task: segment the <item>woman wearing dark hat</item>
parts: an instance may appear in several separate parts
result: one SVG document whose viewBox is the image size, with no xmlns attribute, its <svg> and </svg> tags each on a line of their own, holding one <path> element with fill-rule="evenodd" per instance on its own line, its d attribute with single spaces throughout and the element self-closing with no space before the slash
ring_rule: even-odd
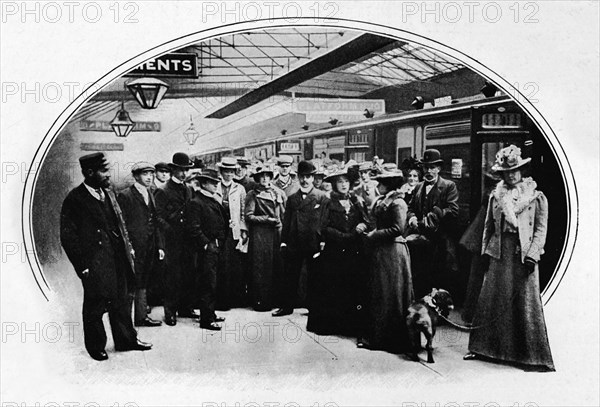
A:
<svg viewBox="0 0 600 407">
<path fill-rule="evenodd" d="M 377 228 L 366 235 L 366 241 L 372 249 L 368 287 L 370 300 L 368 304 L 369 324 L 364 342 L 359 342 L 359 347 L 389 351 L 395 353 L 403 352 L 409 349 L 410 343 L 405 321 L 406 312 L 413 299 L 413 290 L 410 263 L 410 255 L 403 235 L 405 231 L 407 220 L 407 206 L 397 190 L 403 182 L 403 175 L 400 170 L 384 172 L 374 178 L 379 182 L 378 189 L 381 195 L 374 204 L 373 212 Z"/>
<path fill-rule="evenodd" d="M 465 356 L 465 360 L 481 357 L 525 366 L 529 369 L 554 371 L 554 366 L 548 341 L 541 300 L 537 264 L 544 251 L 547 227 L 548 206 L 546 198 L 542 192 L 536 190 L 536 183 L 531 177 L 523 178 L 521 170 L 531 159 L 521 159 L 521 150 L 512 145 L 499 151 L 492 170 L 501 173 L 503 178 L 491 194 L 484 227 L 482 253 L 490 256 L 490 265 L 484 279 L 473 324 L 485 328 L 472 330 L 469 342 L 469 353 Z"/>
<path fill-rule="evenodd" d="M 367 229 L 367 210 L 364 200 L 350 192 L 351 184 L 346 170 L 341 170 L 326 177 L 333 187 L 328 205 L 324 213 L 321 235 L 325 242 L 325 246 L 321 256 L 321 267 L 319 272 L 314 275 L 313 287 L 315 292 L 310 296 L 313 298 L 306 329 L 320 335 L 340 334 L 354 336 L 360 334 L 363 304 L 361 292 L 364 288 L 364 271 L 362 235 Z"/>
<path fill-rule="evenodd" d="M 251 282 L 249 289 L 252 300 L 252 306 L 257 311 L 268 311 L 272 309 L 274 291 L 273 287 L 274 277 L 282 267 L 279 252 L 282 225 L 286 199 L 285 193 L 271 184 L 274 174 L 273 169 L 268 166 L 258 167 L 253 176 L 256 187 L 247 194 L 245 204 L 245 219 L 249 235 L 248 252 L 250 260 Z"/>
</svg>

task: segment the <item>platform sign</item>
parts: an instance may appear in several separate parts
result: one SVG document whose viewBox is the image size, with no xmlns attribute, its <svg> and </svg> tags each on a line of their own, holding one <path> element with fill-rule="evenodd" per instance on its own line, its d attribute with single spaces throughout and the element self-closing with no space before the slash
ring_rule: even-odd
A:
<svg viewBox="0 0 600 407">
<path fill-rule="evenodd" d="M 80 130 L 83 131 L 109 132 L 113 132 L 112 126 L 110 125 L 110 121 L 92 120 L 80 120 Z M 135 122 L 132 131 L 135 132 L 161 132 L 161 122 Z"/>
<path fill-rule="evenodd" d="M 306 122 L 313 123 L 327 123 L 332 117 L 342 122 L 352 122 L 367 119 L 364 114 L 366 109 L 374 113 L 375 116 L 381 115 L 385 113 L 385 99 L 343 99 L 339 98 L 335 99 L 301 98 L 294 99 L 294 111 L 300 113 L 306 113 Z"/>
<path fill-rule="evenodd" d="M 129 77 L 167 77 L 190 78 L 198 78 L 197 59 L 197 55 L 193 53 L 171 53 L 147 61 L 137 67 L 125 75 Z"/>
<path fill-rule="evenodd" d="M 123 151 L 124 147 L 123 143 L 81 143 L 79 148 L 83 151 Z"/>
</svg>

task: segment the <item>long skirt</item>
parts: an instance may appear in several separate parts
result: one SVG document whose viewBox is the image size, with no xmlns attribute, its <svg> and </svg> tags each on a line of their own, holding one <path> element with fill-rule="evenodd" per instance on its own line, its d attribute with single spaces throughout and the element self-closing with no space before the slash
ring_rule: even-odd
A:
<svg viewBox="0 0 600 407">
<path fill-rule="evenodd" d="M 407 352 L 410 348 L 409 334 L 406 325 L 406 317 L 407 311 L 414 298 L 411 271 L 410 255 L 406 243 L 394 242 L 388 242 L 374 248 L 372 254 L 368 288 L 369 292 L 369 301 L 367 313 L 369 315 L 368 328 L 365 336 L 367 346 L 371 349 L 378 350 L 384 350 L 394 353 Z"/>
<path fill-rule="evenodd" d="M 281 238 L 281 229 L 268 225 L 256 224 L 252 224 L 250 228 L 250 236 L 248 252 L 250 264 L 251 276 L 250 295 L 253 308 L 258 311 L 264 311 L 271 310 L 274 304 L 274 279 L 280 272 L 282 265 L 279 249 Z"/>
<path fill-rule="evenodd" d="M 544 366 L 551 370 L 555 370 L 549 345 L 543 312 L 539 284 L 539 272 L 537 267 L 530 275 L 520 259 L 518 234 L 514 233 L 502 233 L 501 259 L 491 258 L 489 269 L 485 275 L 473 323 L 475 327 L 483 326 L 470 332 L 469 351 L 481 356 L 502 361 L 533 366 Z"/>
</svg>

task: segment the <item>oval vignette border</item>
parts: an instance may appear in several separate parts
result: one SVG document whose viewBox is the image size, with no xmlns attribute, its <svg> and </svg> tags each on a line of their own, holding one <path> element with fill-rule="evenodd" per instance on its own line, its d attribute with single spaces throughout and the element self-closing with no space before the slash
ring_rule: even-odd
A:
<svg viewBox="0 0 600 407">
<path fill-rule="evenodd" d="M 127 60 L 107 73 L 82 92 L 61 114 L 54 122 L 35 152 L 32 162 L 43 162 L 58 135 L 84 103 L 111 82 L 147 60 L 197 42 L 235 33 L 263 29 L 272 29 L 293 26 L 309 26 L 357 30 L 418 44 L 426 47 L 433 48 L 459 61 L 470 69 L 494 83 L 528 114 L 542 133 L 559 163 L 563 179 L 566 185 L 567 209 L 567 226 L 564 245 L 555 270 L 542 294 L 544 306 L 548 303 L 562 281 L 572 256 L 577 238 L 579 219 L 578 194 L 574 177 L 569 162 L 562 146 L 549 124 L 537 109 L 522 93 L 494 71 L 473 58 L 456 49 L 421 35 L 384 25 L 353 20 L 343 19 L 326 20 L 322 23 L 315 23 L 311 17 L 304 17 L 291 24 L 284 18 L 264 19 L 251 22 L 234 23 L 196 32 L 174 39 L 150 49 Z M 49 301 L 52 290 L 45 277 L 35 248 L 32 224 L 32 213 L 33 197 L 38 171 L 32 171 L 32 166 L 27 175 L 22 196 L 22 229 L 26 255 L 36 282 L 45 299 Z M 85 95 L 91 89 L 96 89 L 93 93 Z M 519 94 L 518 100 L 511 96 Z"/>
</svg>

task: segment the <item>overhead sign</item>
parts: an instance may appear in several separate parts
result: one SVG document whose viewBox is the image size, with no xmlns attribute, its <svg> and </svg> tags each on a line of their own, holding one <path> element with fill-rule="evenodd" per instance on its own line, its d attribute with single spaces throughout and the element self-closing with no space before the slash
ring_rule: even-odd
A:
<svg viewBox="0 0 600 407">
<path fill-rule="evenodd" d="M 381 99 L 344 99 L 340 98 L 334 99 L 298 98 L 294 100 L 294 108 L 297 113 L 306 113 L 306 121 L 309 123 L 327 123 L 332 117 L 343 122 L 352 122 L 366 119 L 365 110 L 368 110 L 376 116 L 381 115 L 385 113 L 385 100 Z"/>
<path fill-rule="evenodd" d="M 84 151 L 123 151 L 125 146 L 121 143 L 80 143 L 80 149 Z"/>
<path fill-rule="evenodd" d="M 174 53 L 167 54 L 145 62 L 124 76 L 137 77 L 144 77 L 148 76 L 155 77 L 167 77 L 194 78 L 198 78 L 197 59 L 196 53 Z"/>
<path fill-rule="evenodd" d="M 80 123 L 80 130 L 83 131 L 109 132 L 113 132 L 112 126 L 110 125 L 110 121 L 88 120 L 81 120 Z M 132 132 L 161 132 L 161 122 L 135 122 Z"/>
</svg>

